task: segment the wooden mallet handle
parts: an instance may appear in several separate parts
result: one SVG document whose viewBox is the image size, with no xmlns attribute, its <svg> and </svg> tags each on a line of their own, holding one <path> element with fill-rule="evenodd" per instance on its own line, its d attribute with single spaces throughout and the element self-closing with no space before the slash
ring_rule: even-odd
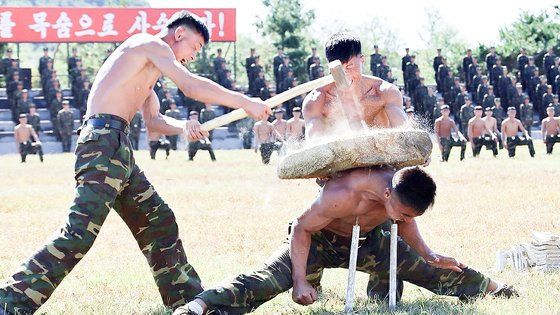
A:
<svg viewBox="0 0 560 315">
<path fill-rule="evenodd" d="M 332 74 L 312 81 L 310 81 L 292 88 L 282 93 L 276 95 L 265 101 L 265 103 L 268 107 L 273 108 L 297 96 L 333 82 L 334 80 Z M 237 109 L 229 113 L 218 117 L 202 124 L 202 130 L 208 131 L 225 125 L 231 122 L 247 117 L 247 113 L 242 109 Z"/>
</svg>

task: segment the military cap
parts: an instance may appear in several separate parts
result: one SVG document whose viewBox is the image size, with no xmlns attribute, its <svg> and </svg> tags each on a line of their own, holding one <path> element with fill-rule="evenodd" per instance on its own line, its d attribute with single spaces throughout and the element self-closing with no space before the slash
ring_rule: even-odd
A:
<svg viewBox="0 0 560 315">
<path fill-rule="evenodd" d="M 517 87 L 521 87 L 522 89 L 522 84 L 521 83 L 517 83 L 516 85 L 516 89 Z"/>
<path fill-rule="evenodd" d="M 482 110 L 482 106 L 478 105 L 474 107 L 474 110 Z"/>
<path fill-rule="evenodd" d="M 471 100 L 470 96 L 466 95 L 464 97 L 465 102 L 467 100 Z"/>
<path fill-rule="evenodd" d="M 301 112 L 301 108 L 299 107 L 294 107 L 292 110 L 292 112 Z"/>
<path fill-rule="evenodd" d="M 441 110 L 448 109 L 450 109 L 449 105 L 445 104 L 441 106 Z"/>
<path fill-rule="evenodd" d="M 9 47 L 6 51 L 6 52 L 11 53 L 14 51 L 10 48 Z"/>
<path fill-rule="evenodd" d="M 81 62 L 82 61 L 81 57 L 76 57 L 75 60 L 77 63 L 78 61 Z"/>
<path fill-rule="evenodd" d="M 48 47 L 43 47 L 43 51 L 48 51 Z"/>
<path fill-rule="evenodd" d="M 36 105 L 32 103 L 29 105 L 29 108 L 36 108 Z"/>
<path fill-rule="evenodd" d="M 551 103 L 547 108 L 547 110 L 553 110 L 554 112 L 555 108 Z"/>
<path fill-rule="evenodd" d="M 27 93 L 29 91 L 27 89 L 23 89 L 22 91 L 23 93 Z"/>
<path fill-rule="evenodd" d="M 514 111 L 517 109 L 515 107 L 511 106 L 510 107 L 509 106 L 507 110 L 510 111 Z"/>
<path fill-rule="evenodd" d="M 375 43 L 374 48 L 378 48 L 378 45 L 376 44 Z"/>
<path fill-rule="evenodd" d="M 529 96 L 525 95 L 524 94 L 523 99 L 529 99 Z"/>
<path fill-rule="evenodd" d="M 498 97 L 496 97 L 495 100 L 495 102 L 501 102 L 501 99 Z"/>
<path fill-rule="evenodd" d="M 493 89 L 492 90 L 495 88 L 491 85 L 489 85 L 488 87 L 488 91 L 489 90 Z"/>
<path fill-rule="evenodd" d="M 175 99 L 171 98 L 170 100 L 169 98 L 169 103 L 172 104 L 176 104 L 176 103 Z"/>
</svg>

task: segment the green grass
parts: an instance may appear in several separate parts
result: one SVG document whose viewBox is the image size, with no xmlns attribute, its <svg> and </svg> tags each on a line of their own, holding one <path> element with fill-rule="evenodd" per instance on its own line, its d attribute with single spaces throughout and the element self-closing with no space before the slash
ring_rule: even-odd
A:
<svg viewBox="0 0 560 315">
<path fill-rule="evenodd" d="M 500 274 L 493 271 L 496 252 L 529 240 L 532 229 L 560 233 L 560 152 L 548 157 L 544 153 L 544 147 L 540 141 L 536 144 L 537 156 L 531 160 L 525 147 L 518 148 L 518 156 L 511 160 L 503 150 L 496 160 L 485 149 L 479 158 L 459 162 L 457 149 L 453 150 L 450 163 L 437 162 L 439 154 L 434 154 L 429 170 L 438 184 L 438 194 L 435 207 L 417 220 L 425 240 L 438 253 L 455 257 L 491 277 L 513 285 L 521 291 L 522 297 L 511 300 L 487 298 L 468 304 L 460 304 L 456 299 L 438 296 L 407 283 L 398 313 L 431 314 L 560 314 L 560 273 L 517 273 L 510 268 Z M 311 203 L 319 189 L 312 180 L 279 180 L 275 175 L 275 167 L 261 165 L 259 156 L 250 151 L 217 151 L 218 162 L 212 163 L 205 152 L 201 151 L 194 162 L 185 161 L 185 152 L 173 152 L 169 160 L 150 160 L 146 151 L 136 152 L 136 160 L 162 196 L 175 212 L 189 260 L 201 276 L 205 286 L 210 287 L 227 278 L 258 268 L 286 237 L 287 223 Z M 92 249 L 63 282 L 50 299 L 39 311 L 46 314 L 168 314 L 161 302 L 147 264 L 126 226 L 113 211 L 105 223 Z M 27 164 L 21 165 L 17 155 L 0 155 L 0 278 L 5 279 L 36 249 L 62 225 L 73 196 L 73 174 L 74 156 L 70 154 L 46 155 L 45 163 L 39 164 L 37 156 L 29 156 Z M 257 314 L 337 314 L 343 311 L 347 270 L 327 270 L 323 278 L 321 299 L 308 308 L 292 303 L 290 293 L 282 294 L 257 310 Z M 387 313 L 387 305 L 368 302 L 365 293 L 367 275 L 359 273 L 357 279 L 357 313 Z"/>
</svg>

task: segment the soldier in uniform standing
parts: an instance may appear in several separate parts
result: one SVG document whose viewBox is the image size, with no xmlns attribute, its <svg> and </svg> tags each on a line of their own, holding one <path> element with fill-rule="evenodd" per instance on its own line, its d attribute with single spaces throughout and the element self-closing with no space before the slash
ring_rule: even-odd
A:
<svg viewBox="0 0 560 315">
<path fill-rule="evenodd" d="M 436 80 L 438 92 L 442 93 L 444 89 L 443 84 L 444 80 L 448 77 L 449 73 L 448 75 L 450 69 L 447 64 L 447 58 L 443 57 L 442 59 L 442 63 L 439 67 L 437 71 L 437 76 L 438 80 Z"/>
<path fill-rule="evenodd" d="M 502 73 L 499 78 L 498 81 L 498 88 L 499 94 L 497 94 L 502 100 L 504 107 L 508 108 L 511 101 L 511 95 L 508 95 L 508 87 L 510 87 L 512 83 L 512 80 L 508 74 L 507 66 L 503 66 L 502 69 Z M 510 92 L 515 92 L 515 87 L 514 89 Z"/>
<path fill-rule="evenodd" d="M 499 98 L 495 98 L 494 101 L 494 105 L 491 107 L 493 112 L 493 116 L 497 121 L 497 127 L 501 132 L 501 124 L 505 117 L 505 112 L 503 106 L 501 106 L 501 99 Z"/>
<path fill-rule="evenodd" d="M 498 58 L 495 52 L 495 47 L 493 46 L 491 47 L 490 48 L 490 52 L 487 54 L 485 59 L 486 63 L 486 68 L 489 76 L 491 70 L 495 64 L 496 63 L 496 59 Z"/>
<path fill-rule="evenodd" d="M 477 104 L 481 105 L 483 101 L 484 97 L 488 92 L 489 87 L 488 80 L 487 76 L 482 76 L 482 82 L 478 87 L 476 94 L 476 100 L 475 98 L 476 104 Z"/>
<path fill-rule="evenodd" d="M 466 50 L 466 55 L 467 56 L 463 57 L 462 64 L 462 69 L 467 88 L 467 90 L 470 86 L 470 82 L 472 78 L 473 75 L 474 77 L 474 71 L 471 76 L 470 69 L 470 65 L 474 63 L 473 62 L 472 50 L 470 48 Z"/>
<path fill-rule="evenodd" d="M 470 92 L 474 91 L 472 86 L 473 84 L 473 78 L 478 75 L 482 76 L 481 75 L 481 70 L 479 69 L 477 72 L 477 68 L 481 67 L 478 64 L 478 59 L 476 56 L 472 56 L 472 63 L 468 66 L 467 73 L 467 77 L 466 81 L 467 85 L 467 90 Z"/>
<path fill-rule="evenodd" d="M 529 62 L 529 57 L 527 56 L 525 48 L 520 48 L 520 53 L 517 57 L 517 67 L 518 73 L 517 75 L 522 85 L 524 90 L 526 90 L 526 85 L 527 83 L 524 75 L 525 67 Z"/>
<path fill-rule="evenodd" d="M 542 111 L 545 112 L 549 105 L 553 102 L 553 98 L 552 87 L 551 85 L 547 85 L 547 89 L 545 94 L 542 95 L 541 102 L 541 106 L 544 110 Z"/>
<path fill-rule="evenodd" d="M 437 54 L 433 59 L 433 67 L 436 83 L 438 82 L 437 72 L 439 68 L 439 67 L 442 63 L 443 56 L 442 56 L 441 52 L 441 48 L 438 48 L 437 50 Z"/>
<path fill-rule="evenodd" d="M 419 79 L 419 84 L 415 89 L 413 96 L 414 94 L 414 103 L 415 109 L 418 114 L 424 115 L 426 109 L 425 106 L 425 100 L 428 95 L 428 89 L 425 84 L 425 80 L 422 76 Z"/>
<path fill-rule="evenodd" d="M 407 64 L 410 62 L 409 48 L 405 48 L 405 57 L 404 55 L 401 59 L 401 69 L 403 73 L 403 78 L 405 85 L 408 80 L 406 69 Z"/>
<path fill-rule="evenodd" d="M 529 56 L 527 60 L 527 63 L 523 69 L 522 75 L 523 73 L 524 86 L 522 80 L 522 84 L 525 92 L 530 94 L 528 95 L 531 96 L 531 86 L 530 84 L 535 74 L 535 70 L 537 69 L 534 63 L 534 58 L 533 56 Z"/>
<path fill-rule="evenodd" d="M 555 113 L 555 109 L 552 105 L 547 108 L 547 118 L 543 119 L 542 122 L 541 132 L 546 149 L 546 154 L 552 154 L 554 145 L 556 143 L 560 143 L 560 118 L 553 117 Z"/>
<path fill-rule="evenodd" d="M 278 45 L 277 50 L 277 54 L 273 59 L 273 72 L 275 80 L 276 86 L 276 91 L 279 91 L 279 87 L 281 80 L 279 72 L 280 65 L 284 64 L 283 63 L 284 56 L 283 47 Z"/>
<path fill-rule="evenodd" d="M 202 109 L 200 113 L 200 123 L 202 124 L 215 118 L 216 116 L 215 112 L 212 106 L 213 105 L 209 103 L 205 103 L 205 108 Z M 210 131 L 209 132 L 209 137 L 208 135 L 209 140 L 213 140 L 213 130 L 212 130 Z"/>
<path fill-rule="evenodd" d="M 259 78 L 259 73 L 263 72 L 263 78 L 262 76 L 263 82 L 262 82 L 264 85 L 264 76 L 263 67 L 260 63 L 260 55 L 259 57 L 258 55 L 254 57 L 254 62 L 250 67 L 248 81 L 249 79 L 249 90 L 250 96 L 255 97 L 257 97 L 261 87 L 255 88 L 255 80 Z"/>
<path fill-rule="evenodd" d="M 142 116 L 139 110 L 138 112 L 136 112 L 131 120 L 130 125 L 129 135 L 129 139 L 134 150 L 138 150 L 139 148 L 139 138 L 141 130 L 142 124 Z"/>
<path fill-rule="evenodd" d="M 422 114 L 427 118 L 429 122 L 433 125 L 434 121 L 433 114 L 434 116 L 434 110 L 436 106 L 437 102 L 437 98 L 434 92 L 432 87 L 428 87 L 427 89 L 428 93 L 424 100 L 424 111 Z"/>
<path fill-rule="evenodd" d="M 514 107 L 510 107 L 508 110 L 508 118 L 505 119 L 502 124 L 502 139 L 508 151 L 509 157 L 515 157 L 516 146 L 521 145 L 527 145 L 529 150 L 530 156 L 534 158 L 535 152 L 532 140 L 529 134 L 522 124 L 521 121 L 515 118 L 516 113 L 514 112 L 516 111 Z M 524 136 L 517 136 L 520 130 Z"/>
<path fill-rule="evenodd" d="M 39 138 L 34 130 L 31 125 L 27 124 L 27 118 L 26 114 L 20 114 L 18 118 L 19 118 L 19 124 L 15 126 L 14 133 L 15 140 L 19 154 L 20 152 L 21 159 L 21 163 L 26 163 L 26 156 L 29 154 L 38 154 L 41 162 L 43 162 L 43 158 L 42 145 Z"/>
<path fill-rule="evenodd" d="M 459 125 L 459 127 L 461 122 L 460 117 L 461 108 L 465 103 L 465 97 L 469 97 L 464 84 L 460 84 L 460 89 L 455 98 L 453 103 L 451 107 L 451 114 L 453 115 L 455 123 Z"/>
<path fill-rule="evenodd" d="M 215 57 L 214 58 L 212 62 L 213 64 L 213 68 L 215 76 L 217 77 L 217 73 L 221 71 L 226 63 L 226 61 L 223 57 L 222 54 L 222 50 L 223 49 L 219 48 L 217 50 L 217 56 Z M 219 80 L 216 81 L 219 82 Z"/>
<path fill-rule="evenodd" d="M 168 159 L 170 152 L 170 144 L 168 140 L 164 139 L 162 134 L 157 132 L 153 132 L 148 129 L 147 128 L 148 134 L 148 142 L 150 153 L 150 159 L 155 160 L 157 150 L 160 149 L 164 149 L 166 153 L 166 159 Z"/>
<path fill-rule="evenodd" d="M 374 45 L 374 53 L 370 55 L 370 69 L 373 76 L 375 76 L 379 77 L 379 73 L 378 68 L 381 63 L 382 54 L 379 54 L 379 50 L 378 45 Z"/>
<path fill-rule="evenodd" d="M 17 95 L 16 100 L 16 105 L 18 117 L 21 113 L 27 114 L 29 112 L 29 108 L 32 103 L 30 99 L 29 100 L 28 90 L 26 89 L 22 89 L 20 93 L 20 95 Z"/>
<path fill-rule="evenodd" d="M 491 69 L 488 69 L 489 75 L 490 84 L 495 87 L 496 87 L 496 95 L 499 96 L 498 84 L 499 78 L 503 73 L 503 69 L 501 64 L 502 62 L 501 57 L 497 56 L 495 60 L 495 63 Z"/>
<path fill-rule="evenodd" d="M 461 129 L 464 135 L 465 134 L 468 139 L 469 137 L 467 130 L 468 132 L 468 126 L 469 122 L 474 116 L 474 109 L 471 103 L 470 97 L 467 95 L 464 97 L 465 103 L 462 107 L 461 105 L 460 113 Z"/>
<path fill-rule="evenodd" d="M 31 103 L 29 107 L 29 113 L 27 114 L 27 118 L 28 124 L 30 124 L 33 128 L 37 135 L 38 135 L 40 131 L 42 131 L 40 123 L 40 117 L 38 113 L 36 112 L 36 108 L 35 104 Z"/>
<path fill-rule="evenodd" d="M 57 113 L 57 117 L 58 129 L 61 139 L 62 145 L 62 152 L 70 152 L 71 148 L 72 138 L 74 126 L 73 114 L 70 110 L 69 100 L 63 100 L 62 103 L 62 109 Z"/>
<path fill-rule="evenodd" d="M 318 55 L 317 56 L 317 51 L 316 47 L 312 47 L 312 53 L 307 58 L 306 68 L 309 72 L 310 67 L 317 62 L 318 59 L 319 63 L 320 65 L 320 59 Z"/>
<path fill-rule="evenodd" d="M 387 58 L 386 56 L 382 56 L 381 59 L 381 63 L 378 67 L 378 72 L 379 78 L 384 79 L 382 80 L 386 80 L 390 77 L 388 77 L 388 73 L 391 72 L 391 68 L 390 67 L 387 63 Z"/>
<path fill-rule="evenodd" d="M 467 140 L 463 135 L 458 129 L 454 121 L 449 117 L 450 109 L 448 105 L 443 105 L 441 109 L 442 117 L 438 118 L 435 122 L 434 126 L 436 137 L 442 156 L 442 161 L 447 162 L 451 151 L 452 147 L 457 146 L 461 146 L 460 158 L 461 162 L 465 156 L 466 146 Z M 452 131 L 455 131 L 459 139 L 455 139 L 452 135 Z"/>
<path fill-rule="evenodd" d="M 545 75 L 546 75 L 548 71 L 555 63 L 555 59 L 557 58 L 554 53 L 553 51 L 553 47 L 548 47 L 547 52 L 543 57 L 543 71 Z M 548 79 L 547 83 L 552 85 L 552 81 L 550 78 L 546 78 Z"/>
<path fill-rule="evenodd" d="M 278 94 L 286 90 L 284 88 L 283 86 L 284 82 L 288 76 L 291 70 L 293 74 L 292 68 L 292 64 L 291 66 L 289 56 L 285 55 L 283 59 L 283 63 L 278 67 L 278 72 L 279 84 L 278 88 L 276 92 Z"/>
<path fill-rule="evenodd" d="M 248 78 L 250 78 L 250 74 L 251 70 L 250 69 L 251 65 L 255 63 L 256 55 L 256 49 L 254 48 L 250 48 L 250 55 L 245 60 L 245 66 L 247 77 Z"/>
<path fill-rule="evenodd" d="M 271 122 L 270 123 L 266 117 L 254 124 L 253 131 L 255 136 L 254 147 L 255 153 L 260 150 L 262 162 L 264 164 L 269 164 L 271 155 L 273 151 L 279 151 L 282 146 L 281 142 L 277 142 L 276 139 L 283 138 L 277 132 Z"/>
<path fill-rule="evenodd" d="M 542 104 L 544 93 L 545 95 L 548 88 L 545 75 L 540 75 L 542 76 L 539 76 L 540 81 L 536 86 L 533 103 L 535 104 L 535 109 L 537 113 L 541 119 L 544 119 L 545 115 L 544 110 L 548 105 L 549 104 Z"/>
<path fill-rule="evenodd" d="M 13 58 L 12 59 L 13 51 L 11 48 L 7 48 L 6 53 L 5 51 L 5 56 L 2 60 L 0 64 L 0 74 L 6 75 L 7 74 L 7 70 L 11 67 Z"/>
<path fill-rule="evenodd" d="M 523 98 L 523 102 L 520 106 L 520 119 L 523 125 L 528 132 L 529 135 L 531 135 L 531 131 L 533 123 L 534 118 L 533 113 L 533 104 L 528 101 L 530 101 L 528 96 L 524 96 Z"/>
<path fill-rule="evenodd" d="M 496 97 L 494 94 L 494 89 L 492 85 L 489 85 L 487 89 L 487 92 L 482 99 L 481 106 L 482 104 L 483 108 L 495 106 L 494 105 Z"/>
<path fill-rule="evenodd" d="M 511 99 L 509 108 L 510 107 L 512 106 L 516 107 L 517 112 L 520 113 L 520 107 L 524 102 L 524 98 L 527 96 L 523 93 L 522 89 L 522 85 L 521 83 L 517 83 L 513 84 L 515 77 L 512 77 L 512 81 L 512 85 L 508 87 L 508 94 L 511 93 L 510 99 Z"/>
<path fill-rule="evenodd" d="M 47 64 L 50 60 L 51 64 L 53 60 L 48 54 L 49 53 L 48 48 L 48 47 L 44 47 L 43 50 L 44 55 L 39 59 L 39 66 L 38 68 L 39 74 L 43 73 L 44 69 L 48 68 L 47 67 Z"/>
<path fill-rule="evenodd" d="M 71 52 L 72 50 L 72 56 L 68 57 L 67 63 L 68 65 L 68 74 L 70 75 L 74 74 L 74 71 L 73 70 L 79 67 L 81 67 L 81 59 L 78 55 L 78 52 L 76 47 L 72 47 Z M 78 66 L 78 59 L 80 63 L 80 66 Z"/>
<path fill-rule="evenodd" d="M 172 97 L 169 101 L 169 109 L 164 112 L 165 116 L 171 117 L 178 120 L 181 120 L 181 114 L 179 110 L 177 108 L 175 100 Z M 170 148 L 173 150 L 177 150 L 177 144 L 179 136 L 177 135 L 167 135 L 166 137 L 170 144 Z"/>
</svg>

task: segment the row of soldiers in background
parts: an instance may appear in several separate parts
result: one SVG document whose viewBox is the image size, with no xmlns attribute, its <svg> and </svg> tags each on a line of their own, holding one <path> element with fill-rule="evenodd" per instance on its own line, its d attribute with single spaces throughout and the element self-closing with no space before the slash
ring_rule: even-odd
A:
<svg viewBox="0 0 560 315">
<path fill-rule="evenodd" d="M 72 95 L 74 98 L 75 103 L 75 107 L 80 110 L 80 117 L 84 117 L 87 107 L 87 100 L 89 96 L 91 83 L 84 67 L 83 66 L 82 59 L 78 56 L 78 52 L 76 47 L 72 47 L 72 55 L 68 58 L 67 62 L 68 66 L 68 76 L 71 87 Z M 112 50 L 108 50 L 109 54 Z M 105 59 L 108 57 L 106 55 Z"/>
<path fill-rule="evenodd" d="M 13 58 L 13 52 L 9 47 L 6 52 L 6 56 L 2 60 L 0 69 L 2 74 L 4 75 L 7 97 L 11 112 L 12 121 L 17 125 L 19 122 L 19 113 L 27 113 L 26 107 L 29 107 L 29 98 L 27 89 L 24 88 L 18 59 Z"/>
</svg>

